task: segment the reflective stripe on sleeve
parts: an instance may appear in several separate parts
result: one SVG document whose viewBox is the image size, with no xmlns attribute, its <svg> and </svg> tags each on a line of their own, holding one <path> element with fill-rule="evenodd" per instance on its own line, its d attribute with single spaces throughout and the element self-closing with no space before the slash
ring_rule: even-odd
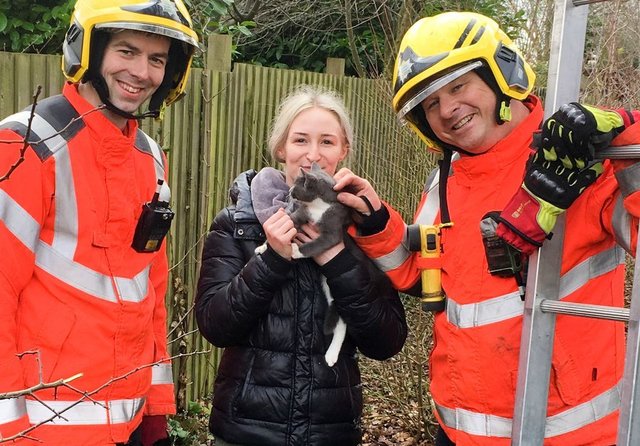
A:
<svg viewBox="0 0 640 446">
<path fill-rule="evenodd" d="M 486 299 L 481 302 L 469 304 L 459 304 L 452 296 L 447 296 L 446 305 L 447 318 L 450 323 L 460 328 L 466 328 L 477 327 L 517 317 L 523 314 L 524 304 L 518 291 L 513 293 Z M 624 263 L 625 258 L 623 249 L 617 245 L 586 259 L 560 277 L 560 287 L 559 298 L 562 299 L 585 285 L 594 278 L 615 270 L 619 265 Z"/>
<path fill-rule="evenodd" d="M 26 408 L 25 397 L 19 397 L 17 398 L 12 398 L 0 400 L 0 424 L 10 423 L 19 419 L 23 417 L 27 414 Z"/>
<path fill-rule="evenodd" d="M 67 401 L 43 401 L 27 400 L 26 404 L 27 412 L 31 424 L 62 425 L 98 425 L 117 424 L 130 422 L 144 406 L 145 398 L 137 398 L 128 400 L 116 400 L 105 402 L 83 401 L 79 402 Z"/>
<path fill-rule="evenodd" d="M 618 384 L 611 389 L 595 397 L 591 400 L 549 417 L 546 418 L 545 431 L 545 439 L 571 432 L 589 425 L 609 415 L 619 408 L 621 395 Z M 436 404 L 436 408 L 443 422 L 450 428 L 464 432 L 471 435 L 493 437 L 510 438 L 512 429 L 512 419 L 490 414 L 478 413 L 463 409 L 452 409 Z"/>
<path fill-rule="evenodd" d="M 561 299 L 577 290 L 594 278 L 610 272 L 616 269 L 620 264 L 624 264 L 625 258 L 624 252 L 621 247 L 616 245 L 611 248 L 601 252 L 586 259 L 561 276 L 560 281 L 560 285 L 559 298 Z"/>
<path fill-rule="evenodd" d="M 40 226 L 36 220 L 21 206 L 3 190 L 0 190 L 0 221 L 3 221 L 8 230 L 17 238 L 32 252 L 34 252 L 39 236 L 40 230 Z"/>
<path fill-rule="evenodd" d="M 373 259 L 376 266 L 384 272 L 388 272 L 400 267 L 413 253 L 407 249 L 407 237 L 406 224 L 405 227 L 403 238 L 401 242 L 394 250 L 387 254 Z"/>
<path fill-rule="evenodd" d="M 162 363 L 156 364 L 152 367 L 152 385 L 173 384 L 173 379 L 172 368 L 170 363 Z"/>
<path fill-rule="evenodd" d="M 631 238 L 631 232 L 632 218 L 631 216 L 624 207 L 622 196 L 619 196 L 616 202 L 612 218 L 612 225 L 617 243 L 627 252 L 632 253 Z"/>
<path fill-rule="evenodd" d="M 639 190 L 640 190 L 640 162 L 636 162 L 636 163 L 616 172 L 615 174 L 621 193 L 624 198 Z"/>
</svg>

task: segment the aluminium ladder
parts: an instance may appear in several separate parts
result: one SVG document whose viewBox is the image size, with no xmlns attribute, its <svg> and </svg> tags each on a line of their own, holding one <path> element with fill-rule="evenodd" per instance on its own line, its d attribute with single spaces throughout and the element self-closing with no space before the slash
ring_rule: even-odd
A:
<svg viewBox="0 0 640 446">
<path fill-rule="evenodd" d="M 637 384 L 640 371 L 640 262 L 636 263 L 630 309 L 564 302 L 559 301 L 561 255 L 564 238 L 565 218 L 561 215 L 554 229 L 554 237 L 530 257 L 524 313 L 512 434 L 512 446 L 538 446 L 543 445 L 556 314 L 590 317 L 629 322 L 618 429 L 617 446 L 627 446 L 640 445 L 640 394 Z M 546 118 L 561 105 L 578 99 L 587 22 L 588 4 L 605 0 L 556 0 L 555 6 L 545 112 Z M 640 159 L 640 145 L 607 149 L 598 153 L 598 158 Z M 640 236 L 639 242 L 636 252 L 640 252 Z"/>
<path fill-rule="evenodd" d="M 621 389 L 621 399 L 617 446 L 640 446 L 640 416 L 635 409 L 640 407 L 640 390 L 637 385 L 640 368 L 640 261 L 636 263 L 630 309 L 564 302 L 559 300 L 561 257 L 564 236 L 565 218 L 560 216 L 554 229 L 554 237 L 530 257 L 523 320 L 523 325 L 512 433 L 512 446 L 538 446 L 543 445 L 556 314 L 590 317 L 629 322 L 624 372 Z M 578 100 L 587 21 L 588 4 L 605 0 L 556 0 L 555 5 L 545 109 L 545 117 L 550 116 L 561 104 Z M 607 149 L 598 153 L 598 158 L 640 159 L 640 145 Z M 640 242 L 637 249 L 640 254 Z"/>
</svg>

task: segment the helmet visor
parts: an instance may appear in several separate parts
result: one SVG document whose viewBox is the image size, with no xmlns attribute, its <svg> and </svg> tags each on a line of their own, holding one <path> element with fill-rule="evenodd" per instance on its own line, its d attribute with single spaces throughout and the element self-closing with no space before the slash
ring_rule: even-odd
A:
<svg viewBox="0 0 640 446">
<path fill-rule="evenodd" d="M 106 23 L 96 24 L 95 28 L 100 29 L 124 29 L 140 31 L 164 36 L 184 42 L 194 48 L 199 50 L 201 49 L 197 41 L 192 37 L 178 30 L 154 24 L 133 22 L 110 22 Z"/>
<path fill-rule="evenodd" d="M 405 103 L 396 114 L 398 119 L 402 124 L 406 123 L 407 115 L 426 98 L 433 93 L 444 86 L 463 75 L 480 67 L 483 65 L 481 61 L 475 61 L 447 73 L 428 84 Z"/>
</svg>

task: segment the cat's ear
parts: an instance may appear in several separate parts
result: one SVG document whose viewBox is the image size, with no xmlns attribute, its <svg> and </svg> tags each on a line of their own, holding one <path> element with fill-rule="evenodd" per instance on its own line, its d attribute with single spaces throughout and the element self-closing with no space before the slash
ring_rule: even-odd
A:
<svg viewBox="0 0 640 446">
<path fill-rule="evenodd" d="M 312 162 L 311 167 L 311 172 L 318 173 L 316 172 L 322 171 L 321 167 L 316 162 Z"/>
</svg>

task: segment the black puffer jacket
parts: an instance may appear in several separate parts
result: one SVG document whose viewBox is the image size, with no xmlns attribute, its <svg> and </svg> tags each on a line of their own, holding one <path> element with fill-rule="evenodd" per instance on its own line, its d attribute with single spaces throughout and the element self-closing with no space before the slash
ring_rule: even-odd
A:
<svg viewBox="0 0 640 446">
<path fill-rule="evenodd" d="M 214 345 L 225 348 L 215 381 L 210 427 L 211 432 L 229 442 L 245 445 L 276 446 L 311 445 L 346 446 L 359 444 L 361 435 L 362 390 L 356 349 L 374 359 L 386 359 L 399 352 L 406 338 L 407 329 L 403 307 L 396 292 L 384 274 L 373 265 L 350 239 L 345 241 L 348 247 L 321 268 L 311 259 L 287 261 L 269 248 L 264 254 L 256 255 L 254 251 L 266 238 L 251 206 L 249 185 L 255 171 L 242 173 L 235 181 L 231 196 L 235 205 L 222 210 L 215 218 L 205 244 L 197 293 L 196 314 L 200 332 Z M 322 334 L 327 303 L 321 287 L 320 274 L 325 275 L 338 311 L 349 328 L 337 363 L 331 368 L 325 363 L 324 355 L 332 337 Z"/>
</svg>

